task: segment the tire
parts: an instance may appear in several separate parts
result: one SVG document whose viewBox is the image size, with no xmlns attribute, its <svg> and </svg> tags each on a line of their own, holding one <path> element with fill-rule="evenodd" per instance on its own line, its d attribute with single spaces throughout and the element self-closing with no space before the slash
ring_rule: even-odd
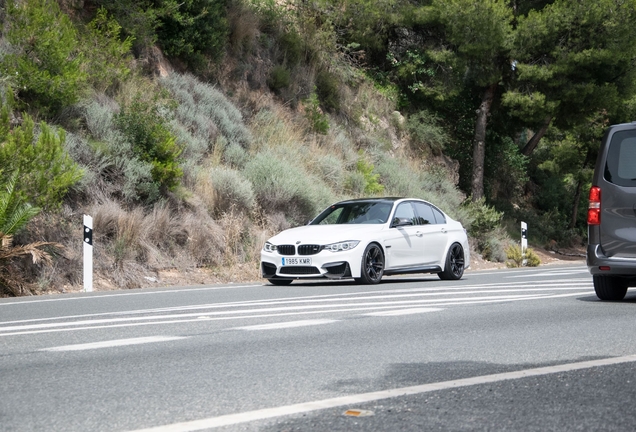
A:
<svg viewBox="0 0 636 432">
<path fill-rule="evenodd" d="M 280 286 L 284 286 L 289 285 L 291 284 L 293 280 L 291 279 L 268 279 L 269 282 L 274 285 Z"/>
<path fill-rule="evenodd" d="M 384 270 L 384 255 L 380 245 L 373 243 L 367 246 L 363 254 L 361 265 L 361 277 L 355 279 L 357 283 L 370 284 L 378 284 L 382 278 Z"/>
<path fill-rule="evenodd" d="M 464 271 L 464 266 L 465 264 L 463 247 L 458 243 L 453 243 L 449 249 L 446 259 L 444 271 L 438 273 L 439 278 L 443 280 L 458 280 L 462 278 Z"/>
<path fill-rule="evenodd" d="M 622 301 L 626 294 L 628 288 L 626 283 L 620 277 L 595 275 L 594 274 L 593 279 L 594 288 L 597 296 L 600 300 L 611 301 Z"/>
</svg>

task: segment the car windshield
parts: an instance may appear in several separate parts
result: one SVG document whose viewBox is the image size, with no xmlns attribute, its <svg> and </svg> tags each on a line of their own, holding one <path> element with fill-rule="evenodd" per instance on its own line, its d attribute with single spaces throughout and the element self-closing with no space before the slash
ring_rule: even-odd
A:
<svg viewBox="0 0 636 432">
<path fill-rule="evenodd" d="M 387 222 L 392 208 L 392 203 L 372 201 L 368 202 L 351 202 L 336 204 L 328 208 L 315 218 L 310 224 L 315 225 L 346 224 L 382 224 Z"/>
</svg>

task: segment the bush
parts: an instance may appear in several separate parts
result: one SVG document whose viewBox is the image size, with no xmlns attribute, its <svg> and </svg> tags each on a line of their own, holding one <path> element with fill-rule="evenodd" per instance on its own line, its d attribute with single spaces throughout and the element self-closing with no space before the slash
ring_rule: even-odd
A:
<svg viewBox="0 0 636 432">
<path fill-rule="evenodd" d="M 215 140 L 217 131 L 225 138 L 230 145 L 234 143 L 246 149 L 250 147 L 252 140 L 251 134 L 245 124 L 241 112 L 224 95 L 213 87 L 200 81 L 190 74 L 182 75 L 174 73 L 161 81 L 162 85 L 167 88 L 173 97 L 178 101 L 180 106 L 177 111 L 177 119 L 192 130 L 193 134 L 205 140 L 211 148 Z"/>
<path fill-rule="evenodd" d="M 449 141 L 449 137 L 446 131 L 439 125 L 440 119 L 425 109 L 409 117 L 406 124 L 408 130 L 415 148 L 421 150 L 427 145 L 435 155 L 440 155 Z"/>
<path fill-rule="evenodd" d="M 332 73 L 323 69 L 316 75 L 316 93 L 323 107 L 331 111 L 339 111 L 340 107 L 339 82 L 336 76 Z"/>
<path fill-rule="evenodd" d="M 270 153 L 259 153 L 248 162 L 244 171 L 245 176 L 251 181 L 258 203 L 268 213 L 283 212 L 293 223 L 303 223 L 315 215 L 319 210 L 333 202 L 333 194 L 329 188 L 318 179 L 310 176 L 297 164 L 293 164 Z"/>
<path fill-rule="evenodd" d="M 108 16 L 106 9 L 100 7 L 95 18 L 87 25 L 87 31 L 80 34 L 82 41 L 82 51 L 86 58 L 84 69 L 88 77 L 88 81 L 96 90 L 103 92 L 114 88 L 130 74 L 130 65 L 132 61 L 131 49 L 133 38 L 129 36 L 122 41 L 120 37 L 121 27 L 114 18 Z"/>
<path fill-rule="evenodd" d="M 496 211 L 494 207 L 488 206 L 485 202 L 485 197 L 475 202 L 467 200 L 464 205 L 466 207 L 471 218 L 471 223 L 467 228 L 470 235 L 477 237 L 482 237 L 500 225 L 504 213 Z"/>
<path fill-rule="evenodd" d="M 314 91 L 304 102 L 305 111 L 305 115 L 311 126 L 314 131 L 323 135 L 327 134 L 329 127 L 329 123 L 327 118 L 320 108 L 320 103 L 317 96 Z"/>
<path fill-rule="evenodd" d="M 165 118 L 159 113 L 159 108 L 142 101 L 138 96 L 129 107 L 123 107 L 115 117 L 115 123 L 124 136 L 132 145 L 133 152 L 140 160 L 148 162 L 153 166 L 151 171 L 153 180 L 163 191 L 173 190 L 179 185 L 179 181 L 183 174 L 178 158 L 182 150 L 177 144 L 176 139 L 167 126 Z"/>
<path fill-rule="evenodd" d="M 0 174 L 0 183 L 4 183 L 16 173 L 18 177 L 15 187 L 17 196 L 22 200 L 44 208 L 56 208 L 60 206 L 63 198 L 69 188 L 78 182 L 83 177 L 83 172 L 79 167 L 69 156 L 64 147 L 65 137 L 65 131 L 61 129 L 56 132 L 44 122 L 40 123 L 38 131 L 34 122 L 29 115 L 23 114 L 23 125 L 11 128 L 8 114 L 12 96 L 8 93 L 8 102 L 1 107 L 0 124 L 0 166 L 3 171 Z"/>
<path fill-rule="evenodd" d="M 227 168 L 218 167 L 211 170 L 209 176 L 216 196 L 214 212 L 218 215 L 235 210 L 249 213 L 255 204 L 255 198 L 251 183 L 241 175 L 238 171 Z"/>
<path fill-rule="evenodd" d="M 507 259 L 510 260 L 506 263 L 507 267 L 512 268 L 524 266 L 523 265 L 524 258 L 526 261 L 526 266 L 535 267 L 540 265 L 540 259 L 536 253 L 530 248 L 526 249 L 525 257 L 522 253 L 521 247 L 518 245 L 511 245 L 506 249 Z"/>
<path fill-rule="evenodd" d="M 268 79 L 267 80 L 267 84 L 271 90 L 276 92 L 280 90 L 289 86 L 291 82 L 290 72 L 283 66 L 275 66 L 271 71 Z"/>
<path fill-rule="evenodd" d="M 12 52 L 4 56 L 0 64 L 0 68 L 5 76 L 15 77 L 20 108 L 37 110 L 41 115 L 50 116 L 57 114 L 60 109 L 77 101 L 85 85 L 87 77 L 82 68 L 82 57 L 78 50 L 78 39 L 76 31 L 67 15 L 61 11 L 56 0 L 26 0 L 21 2 L 5 1 L 7 17 L 5 24 L 6 38 L 12 46 Z"/>
</svg>

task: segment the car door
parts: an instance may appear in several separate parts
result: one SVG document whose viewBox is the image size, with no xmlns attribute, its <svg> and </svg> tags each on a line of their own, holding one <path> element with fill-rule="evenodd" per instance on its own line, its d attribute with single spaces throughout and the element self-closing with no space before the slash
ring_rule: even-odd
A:
<svg viewBox="0 0 636 432">
<path fill-rule="evenodd" d="M 391 269 L 411 267 L 422 265 L 423 261 L 422 255 L 424 247 L 423 238 L 418 226 L 414 225 L 416 217 L 412 202 L 408 201 L 398 204 L 396 209 L 385 241 L 385 245 L 387 253 L 387 261 L 386 266 Z"/>
<path fill-rule="evenodd" d="M 422 259 L 424 265 L 439 265 L 443 267 L 448 239 L 446 223 L 442 213 L 438 211 L 428 204 L 423 202 L 414 202 L 416 214 L 416 235 L 421 237 L 423 245 Z"/>
</svg>

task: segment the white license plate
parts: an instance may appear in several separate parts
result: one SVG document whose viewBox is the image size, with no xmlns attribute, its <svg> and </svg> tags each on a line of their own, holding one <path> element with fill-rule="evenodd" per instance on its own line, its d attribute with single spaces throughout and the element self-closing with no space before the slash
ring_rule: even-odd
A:
<svg viewBox="0 0 636 432">
<path fill-rule="evenodd" d="M 282 258 L 282 266 L 304 266 L 311 265 L 313 259 L 309 258 L 284 258 L 286 257 Z"/>
</svg>

